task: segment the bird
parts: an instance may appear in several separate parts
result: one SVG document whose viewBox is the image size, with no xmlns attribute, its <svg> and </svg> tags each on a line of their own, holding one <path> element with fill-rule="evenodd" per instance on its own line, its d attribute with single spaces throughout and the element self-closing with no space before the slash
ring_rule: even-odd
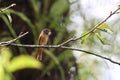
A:
<svg viewBox="0 0 120 80">
<path fill-rule="evenodd" d="M 50 29 L 46 28 L 42 30 L 40 34 L 39 33 L 38 45 L 46 45 L 48 42 L 49 37 L 51 34 L 51 33 Z M 44 48 L 38 48 L 37 59 L 37 60 L 42 61 L 42 54 L 44 50 Z"/>
</svg>

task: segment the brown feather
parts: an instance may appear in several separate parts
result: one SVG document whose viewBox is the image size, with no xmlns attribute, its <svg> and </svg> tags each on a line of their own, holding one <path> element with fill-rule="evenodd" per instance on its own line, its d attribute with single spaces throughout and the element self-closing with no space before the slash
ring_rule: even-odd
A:
<svg viewBox="0 0 120 80">
<path fill-rule="evenodd" d="M 39 43 L 38 41 L 39 45 L 46 45 L 48 41 L 49 35 L 46 34 L 42 31 L 40 34 L 39 39 Z M 44 50 L 44 48 L 39 48 L 38 51 L 37 59 L 40 61 L 42 60 L 42 54 Z"/>
</svg>

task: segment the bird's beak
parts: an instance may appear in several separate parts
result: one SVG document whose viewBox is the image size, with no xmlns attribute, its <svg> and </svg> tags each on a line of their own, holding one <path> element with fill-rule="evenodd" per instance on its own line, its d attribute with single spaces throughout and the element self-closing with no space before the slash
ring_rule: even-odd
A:
<svg viewBox="0 0 120 80">
<path fill-rule="evenodd" d="M 51 35 L 51 32 L 49 32 L 48 35 Z"/>
</svg>

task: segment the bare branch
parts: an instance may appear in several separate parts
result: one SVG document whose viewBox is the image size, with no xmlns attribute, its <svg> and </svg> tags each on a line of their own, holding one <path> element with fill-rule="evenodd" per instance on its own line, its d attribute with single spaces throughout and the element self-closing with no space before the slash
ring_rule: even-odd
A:
<svg viewBox="0 0 120 80">
<path fill-rule="evenodd" d="M 12 40 L 3 42 L 0 42 L 0 46 L 5 46 L 9 45 L 13 43 L 17 40 L 21 38 L 27 34 L 29 33 L 27 32 L 24 33 L 19 35 L 19 36 Z"/>
<path fill-rule="evenodd" d="M 107 60 L 115 64 L 116 64 L 120 65 L 120 62 L 118 62 L 106 57 L 98 54 L 95 54 L 95 53 L 84 50 L 80 49 L 81 48 L 76 48 L 64 46 L 56 45 L 27 45 L 17 44 L 11 43 L 10 45 L 21 47 L 25 47 L 36 48 L 60 48 L 68 50 L 72 50 L 79 51 L 92 55 L 96 56 L 103 59 Z"/>
<path fill-rule="evenodd" d="M 75 36 L 73 36 L 73 37 L 62 43 L 57 46 L 61 46 L 66 44 L 70 42 L 75 40 Z"/>
<path fill-rule="evenodd" d="M 115 64 L 116 64 L 120 65 L 120 62 L 118 62 L 104 56 L 97 54 L 96 54 L 92 52 L 87 51 L 79 49 L 80 48 L 76 48 L 64 46 L 62 46 L 72 41 L 75 41 L 80 39 L 92 32 L 94 32 L 94 31 L 97 27 L 101 25 L 105 22 L 112 16 L 115 14 L 117 14 L 119 9 L 114 10 L 116 11 L 110 13 L 110 15 L 101 22 L 98 24 L 85 34 L 81 36 L 76 38 L 77 37 L 73 37 L 62 43 L 57 45 L 30 45 L 16 44 L 14 42 L 19 39 L 26 35 L 27 34 L 29 33 L 27 32 L 22 34 L 22 33 L 16 38 L 12 40 L 4 42 L 2 42 L 1 41 L 0 46 L 12 45 L 13 46 L 23 47 L 36 48 L 41 48 L 39 47 L 44 48 L 60 48 L 70 50 L 74 50 L 84 52 L 88 54 L 90 54 L 101 58 L 109 61 Z M 1 12 L 9 8 L 13 6 L 12 4 L 11 6 L 4 9 L 4 10 L 0 11 Z"/>
<path fill-rule="evenodd" d="M 111 17 L 115 14 L 116 14 L 120 13 L 118 12 L 120 9 L 120 8 L 119 8 L 114 11 L 109 13 L 111 14 L 102 21 L 96 25 L 89 31 L 83 35 L 79 37 L 75 38 L 76 37 L 73 37 L 64 42 L 59 45 L 62 46 L 72 41 L 75 41 L 80 39 L 92 32 L 94 32 L 95 28 L 96 30 L 97 28 L 98 27 L 104 23 Z"/>
<path fill-rule="evenodd" d="M 35 48 L 58 48 L 62 46 L 57 45 L 28 45 L 18 44 L 12 43 L 9 45 L 15 46 L 22 47 Z"/>
<path fill-rule="evenodd" d="M 61 46 L 61 48 L 65 49 L 78 51 L 85 52 L 85 53 L 93 55 L 98 57 L 109 61 L 115 64 L 116 64 L 120 65 L 120 62 L 118 62 L 106 57 L 98 54 L 95 54 L 95 53 L 84 50 L 78 49 L 80 48 L 75 48 L 71 47 Z"/>
</svg>

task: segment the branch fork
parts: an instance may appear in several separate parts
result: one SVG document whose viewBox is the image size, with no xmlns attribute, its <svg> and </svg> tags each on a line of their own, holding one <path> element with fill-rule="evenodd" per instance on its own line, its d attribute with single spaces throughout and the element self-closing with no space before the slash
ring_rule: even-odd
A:
<svg viewBox="0 0 120 80">
<path fill-rule="evenodd" d="M 81 36 L 77 37 L 73 36 L 73 37 L 60 44 L 56 45 L 31 45 L 17 44 L 13 43 L 15 42 L 19 39 L 23 37 L 28 34 L 28 32 L 22 33 L 17 37 L 14 39 L 9 41 L 1 42 L 0 41 L 0 46 L 8 46 L 9 45 L 21 47 L 25 47 L 38 48 L 60 48 L 64 49 L 73 50 L 84 52 L 88 54 L 90 54 L 98 57 L 109 61 L 112 63 L 120 65 L 120 62 L 118 62 L 104 56 L 97 54 L 96 54 L 92 52 L 87 51 L 79 49 L 80 48 L 76 48 L 64 46 L 64 45 L 69 43 L 70 42 L 75 41 L 81 39 L 85 36 L 89 34 L 90 33 L 92 33 L 95 29 L 99 28 L 97 27 L 99 26 L 106 22 L 109 18 L 115 14 L 116 14 L 120 13 L 120 12 L 118 12 L 120 9 L 119 7 L 118 10 L 117 8 L 114 12 L 110 12 L 110 15 L 107 17 L 105 19 L 95 26 L 89 31 L 85 34 Z M 11 5 L 10 7 L 14 6 L 15 5 Z M 5 9 L 7 9 L 6 7 Z M 2 12 L 1 10 L 0 12 Z"/>
</svg>

